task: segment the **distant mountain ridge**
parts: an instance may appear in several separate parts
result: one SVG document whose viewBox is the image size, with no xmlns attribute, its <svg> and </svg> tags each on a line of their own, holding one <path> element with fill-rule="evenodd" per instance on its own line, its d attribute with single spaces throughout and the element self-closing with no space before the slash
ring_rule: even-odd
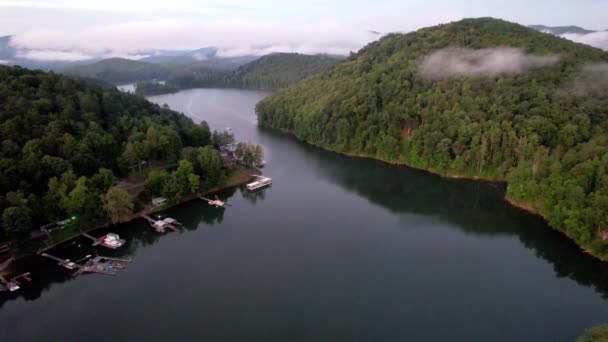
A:
<svg viewBox="0 0 608 342">
<path fill-rule="evenodd" d="M 325 55 L 309 55 L 294 53 L 272 53 L 258 58 L 231 71 L 224 71 L 212 72 L 208 70 L 192 73 L 182 73 L 168 78 L 166 83 L 178 86 L 179 88 L 210 87 L 216 86 L 272 90 L 286 88 L 314 74 L 324 70 L 337 63 L 340 59 L 336 57 Z"/>
<path fill-rule="evenodd" d="M 550 33 L 556 35 L 561 35 L 570 33 L 579 34 L 587 34 L 597 32 L 599 32 L 594 30 L 590 30 L 577 26 L 573 25 L 565 26 L 556 26 L 534 25 L 530 25 L 527 27 L 543 32 Z"/>
<path fill-rule="evenodd" d="M 225 70 L 234 69 L 259 57 L 246 55 L 240 56 L 223 56 L 218 54 L 219 50 L 217 47 L 210 46 L 196 49 L 171 50 L 165 49 L 146 49 L 133 52 L 130 54 L 134 58 L 121 58 L 153 63 L 172 65 L 180 64 L 184 65 L 197 64 L 213 69 L 221 69 Z M 50 58 L 46 59 L 32 58 L 28 56 L 29 53 L 36 52 L 45 49 L 39 49 L 17 48 L 11 44 L 12 35 L 0 36 L 0 58 L 4 63 L 15 64 L 26 68 L 61 71 L 80 65 L 91 64 L 116 57 L 91 56 L 77 61 L 71 60 L 65 60 Z M 71 51 L 61 51 L 66 53 Z"/>
<path fill-rule="evenodd" d="M 114 84 L 120 84 L 155 79 L 163 79 L 167 77 L 168 73 L 168 69 L 159 65 L 150 63 L 122 58 L 110 58 L 95 62 L 90 64 L 75 66 L 66 69 L 62 72 L 67 75 L 93 79 Z"/>
</svg>

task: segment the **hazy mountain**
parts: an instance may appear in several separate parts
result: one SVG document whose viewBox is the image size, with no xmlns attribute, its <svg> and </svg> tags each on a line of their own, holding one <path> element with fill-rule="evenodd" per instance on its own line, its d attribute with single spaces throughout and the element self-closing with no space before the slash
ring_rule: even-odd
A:
<svg viewBox="0 0 608 342">
<path fill-rule="evenodd" d="M 608 31 L 598 31 L 590 30 L 576 26 L 571 25 L 569 26 L 556 26 L 554 27 L 542 25 L 530 25 L 529 27 L 542 32 L 548 33 L 580 43 L 586 44 L 595 47 L 605 50 L 608 50 Z"/>
<path fill-rule="evenodd" d="M 325 55 L 309 55 L 294 53 L 272 53 L 256 59 L 233 70 L 223 71 L 204 69 L 186 73 L 174 73 L 167 79 L 167 83 L 178 86 L 179 88 L 210 87 L 216 86 L 259 89 L 278 89 L 285 88 L 309 76 L 326 69 L 338 62 L 338 58 Z"/>
<path fill-rule="evenodd" d="M 585 34 L 592 33 L 598 31 L 590 30 L 581 27 L 572 25 L 568 26 L 556 26 L 534 25 L 529 25 L 528 27 L 539 31 L 549 33 L 560 36 L 564 34 L 570 33 L 579 34 Z"/>
<path fill-rule="evenodd" d="M 9 35 L 7 36 L 0 36 L 0 60 L 11 60 L 15 57 L 16 53 L 15 49 L 9 45 L 11 36 Z"/>
<path fill-rule="evenodd" d="M 169 70 L 163 66 L 151 63 L 120 58 L 109 58 L 90 64 L 75 66 L 65 69 L 63 73 L 74 76 L 95 79 L 114 84 L 120 84 L 153 79 L 163 79 L 167 77 Z"/>
</svg>

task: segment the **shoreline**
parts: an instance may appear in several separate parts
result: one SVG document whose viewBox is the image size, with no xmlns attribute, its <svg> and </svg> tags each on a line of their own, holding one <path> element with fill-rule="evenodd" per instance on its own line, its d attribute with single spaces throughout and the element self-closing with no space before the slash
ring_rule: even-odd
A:
<svg viewBox="0 0 608 342">
<path fill-rule="evenodd" d="M 413 166 L 400 162 L 390 162 L 377 157 L 346 152 L 337 151 L 314 143 L 309 142 L 300 138 L 293 132 L 289 130 L 260 125 L 262 127 L 278 131 L 284 134 L 292 136 L 299 141 L 326 151 L 352 158 L 367 159 L 378 161 L 395 166 L 406 167 L 413 170 L 422 171 L 426 173 L 448 179 L 480 181 L 490 183 L 498 183 L 508 185 L 507 181 L 503 179 L 494 179 L 476 176 L 468 176 L 453 174 L 441 174 L 429 168 L 421 168 Z M 516 208 L 538 217 L 545 221 L 550 228 L 561 233 L 565 237 L 570 240 L 583 252 L 602 262 L 608 263 L 608 258 L 603 258 L 595 254 L 590 250 L 582 246 L 578 243 L 565 231 L 550 224 L 547 218 L 530 204 L 519 203 L 508 197 L 506 191 L 503 200 L 512 206 Z"/>
<path fill-rule="evenodd" d="M 213 187 L 198 194 L 190 194 L 184 197 L 179 203 L 171 205 L 166 205 L 159 207 L 145 208 L 138 212 L 132 214 L 129 220 L 120 223 L 113 226 L 119 226 L 139 219 L 144 215 L 148 215 L 155 212 L 164 210 L 190 202 L 194 200 L 199 199 L 199 195 L 207 195 L 216 193 L 225 190 L 239 187 L 249 182 L 253 179 L 253 174 L 261 174 L 260 169 L 238 169 L 223 185 Z M 40 247 L 34 252 L 17 255 L 13 255 L 2 264 L 4 267 L 0 271 L 0 275 L 11 273 L 11 266 L 21 259 L 40 254 L 78 237 L 85 233 L 112 226 L 108 223 L 98 226 L 93 228 L 80 231 L 77 235 L 74 235 L 60 241 L 47 246 Z"/>
</svg>

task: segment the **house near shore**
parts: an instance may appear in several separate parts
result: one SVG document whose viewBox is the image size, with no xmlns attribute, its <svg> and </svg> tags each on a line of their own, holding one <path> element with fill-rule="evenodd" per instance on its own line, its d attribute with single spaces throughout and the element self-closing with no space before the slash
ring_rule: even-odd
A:
<svg viewBox="0 0 608 342">
<path fill-rule="evenodd" d="M 41 227 L 40 226 L 40 231 L 46 234 L 48 234 L 52 232 L 52 231 L 59 230 L 64 228 L 72 222 L 75 218 L 71 219 L 68 219 L 54 223 L 47 224 Z"/>
<path fill-rule="evenodd" d="M 159 197 L 152 199 L 152 205 L 155 207 L 161 206 L 167 203 L 167 199 L 163 197 Z"/>
<path fill-rule="evenodd" d="M 236 165 L 236 157 L 235 157 L 233 152 L 231 151 L 225 151 L 220 153 L 221 162 L 221 166 L 224 168 L 230 169 L 235 167 Z"/>
</svg>

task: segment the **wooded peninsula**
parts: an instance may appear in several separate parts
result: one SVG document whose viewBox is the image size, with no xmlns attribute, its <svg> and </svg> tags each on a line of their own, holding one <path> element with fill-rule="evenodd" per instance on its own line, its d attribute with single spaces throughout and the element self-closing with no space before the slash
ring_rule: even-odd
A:
<svg viewBox="0 0 608 342">
<path fill-rule="evenodd" d="M 11 239 L 18 250 L 28 249 L 32 232 L 49 223 L 66 222 L 71 228 L 66 234 L 94 228 L 107 223 L 119 223 L 131 219 L 132 213 L 141 210 L 155 196 L 164 196 L 170 205 L 179 203 L 188 195 L 220 186 L 240 168 L 223 164 L 220 151 L 228 151 L 248 169 L 260 163 L 263 153 L 260 147 L 245 143 L 236 143 L 230 132 L 211 132 L 206 122 L 195 123 L 184 115 L 149 102 L 143 98 L 92 83 L 55 74 L 14 67 L 0 66 L 0 126 L 2 149 L 0 155 L 0 240 Z"/>
</svg>

